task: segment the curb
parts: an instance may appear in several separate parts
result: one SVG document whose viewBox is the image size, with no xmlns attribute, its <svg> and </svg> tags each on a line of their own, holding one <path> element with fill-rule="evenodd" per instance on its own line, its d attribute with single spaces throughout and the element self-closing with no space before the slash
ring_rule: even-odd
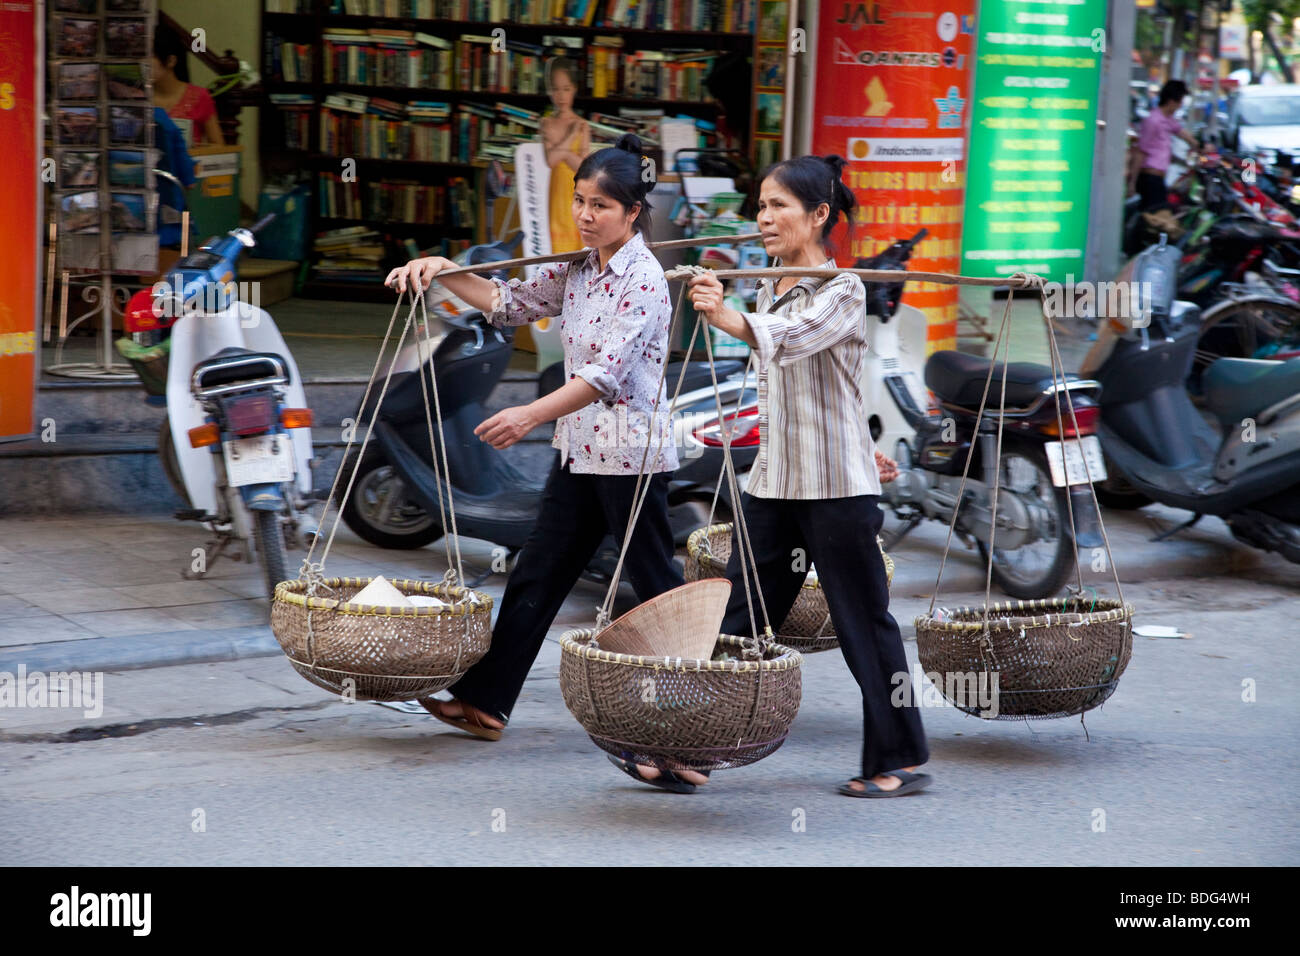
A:
<svg viewBox="0 0 1300 956">
<path fill-rule="evenodd" d="M 229 661 L 243 658 L 279 655 L 283 651 L 266 625 L 197 632 L 185 632 L 183 638 L 176 633 L 160 633 L 16 645 L 0 649 L 0 672 L 14 673 L 21 664 L 29 671 L 118 671 L 196 663 Z"/>
</svg>

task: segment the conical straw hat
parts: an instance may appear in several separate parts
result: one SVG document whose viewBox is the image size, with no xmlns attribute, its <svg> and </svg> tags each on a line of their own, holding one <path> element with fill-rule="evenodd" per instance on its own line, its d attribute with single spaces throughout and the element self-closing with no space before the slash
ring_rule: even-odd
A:
<svg viewBox="0 0 1300 956">
<path fill-rule="evenodd" d="M 664 593 L 636 607 L 601 631 L 596 640 L 599 648 L 611 652 L 651 657 L 664 657 L 708 660 L 718 639 L 732 587 L 730 582 L 722 578 L 710 578 L 686 584 Z"/>
</svg>

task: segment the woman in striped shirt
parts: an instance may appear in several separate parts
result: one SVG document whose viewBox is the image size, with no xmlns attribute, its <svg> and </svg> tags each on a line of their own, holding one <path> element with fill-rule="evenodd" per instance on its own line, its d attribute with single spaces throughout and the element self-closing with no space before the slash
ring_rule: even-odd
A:
<svg viewBox="0 0 1300 956">
<path fill-rule="evenodd" d="M 895 464 L 875 451 L 859 381 L 867 349 L 864 287 L 856 275 L 840 274 L 824 279 L 798 276 L 760 280 L 755 313 L 740 313 L 723 305 L 723 286 L 710 274 L 690 282 L 693 305 L 711 325 L 750 344 L 758 367 L 760 449 L 741 501 L 769 620 L 783 622 L 801 589 L 809 563 L 816 565 L 842 651 L 863 695 L 864 735 L 861 775 L 840 786 L 840 792 L 857 797 L 894 797 L 925 788 L 931 777 L 915 772 L 929 757 L 917 706 L 894 706 L 898 681 L 910 679 L 900 631 L 889 610 L 886 572 L 876 539 L 884 518 L 878 503 L 882 480 L 893 480 Z M 827 250 L 830 232 L 842 213 L 849 219 L 856 200 L 842 181 L 843 158 L 805 156 L 775 164 L 761 176 L 757 222 L 773 265 L 836 268 Z M 740 635 L 751 631 L 738 545 L 734 541 L 727 573 L 734 587 L 722 631 Z"/>
</svg>

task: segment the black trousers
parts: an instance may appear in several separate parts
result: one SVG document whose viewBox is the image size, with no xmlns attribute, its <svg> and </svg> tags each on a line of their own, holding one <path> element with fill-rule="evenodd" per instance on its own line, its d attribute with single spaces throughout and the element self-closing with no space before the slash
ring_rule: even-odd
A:
<svg viewBox="0 0 1300 956">
<path fill-rule="evenodd" d="M 758 569 L 759 583 L 775 633 L 795 602 L 810 564 L 815 564 L 843 655 L 863 696 L 864 742 L 862 752 L 862 776 L 869 778 L 886 771 L 925 763 L 930 755 L 916 703 L 894 707 L 891 701 L 898 673 L 911 680 L 898 624 L 888 610 L 889 593 L 885 568 L 876 539 L 884 519 L 876 496 L 868 495 L 834 499 L 810 500 L 755 498 L 746 493 L 740 498 Z M 751 632 L 745 589 L 741 576 L 739 543 L 734 535 L 727 574 L 734 585 L 722 631 L 744 636 Z M 761 630 L 761 612 L 754 596 L 754 619 Z"/>
<path fill-rule="evenodd" d="M 606 536 L 611 533 L 621 547 L 634 504 L 637 476 L 573 474 L 556 461 L 545 488 L 538 518 L 507 581 L 489 652 L 450 689 L 454 697 L 502 720 L 507 721 L 549 629 L 570 591 Z M 637 522 L 624 564 L 624 572 L 642 603 L 685 582 L 673 563 L 674 547 L 668 512 L 667 494 L 670 472 L 650 476 L 651 490 Z"/>
<path fill-rule="evenodd" d="M 1168 189 L 1163 176 L 1143 172 L 1138 175 L 1135 185 L 1137 193 L 1140 197 L 1140 211 L 1149 212 L 1168 206 Z"/>
</svg>

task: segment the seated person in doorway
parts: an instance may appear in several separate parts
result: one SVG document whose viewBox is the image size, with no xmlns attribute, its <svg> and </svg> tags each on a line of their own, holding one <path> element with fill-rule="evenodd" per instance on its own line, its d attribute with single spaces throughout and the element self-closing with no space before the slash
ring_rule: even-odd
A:
<svg viewBox="0 0 1300 956">
<path fill-rule="evenodd" d="M 224 139 L 217 117 L 216 107 L 209 92 L 201 86 L 190 83 L 187 58 L 188 49 L 185 43 L 159 23 L 155 28 L 153 50 L 150 66 L 152 73 L 154 105 L 163 109 L 174 120 L 190 121 L 193 129 L 190 145 L 224 145 Z"/>
</svg>

